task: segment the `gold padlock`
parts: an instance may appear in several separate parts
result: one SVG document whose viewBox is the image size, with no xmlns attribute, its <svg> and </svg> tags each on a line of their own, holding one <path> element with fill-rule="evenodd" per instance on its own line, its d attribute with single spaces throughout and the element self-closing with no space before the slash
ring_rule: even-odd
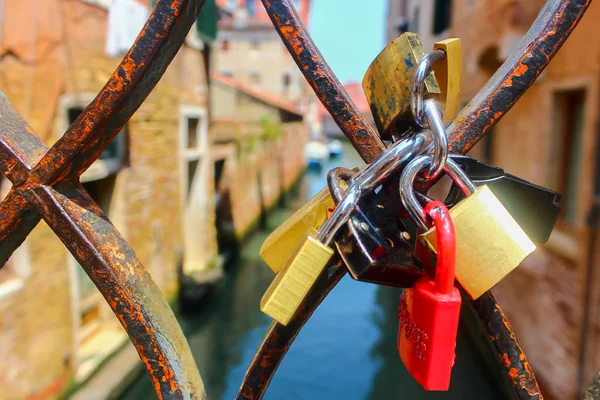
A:
<svg viewBox="0 0 600 400">
<path fill-rule="evenodd" d="M 287 325 L 298 309 L 314 283 L 322 272 L 334 253 L 332 249 L 318 240 L 316 230 L 311 229 L 306 235 L 300 246 L 277 275 L 263 296 L 260 305 L 261 311 L 270 316 L 283 325 Z"/>
<path fill-rule="evenodd" d="M 276 274 L 280 271 L 294 252 L 298 244 L 305 238 L 307 233 L 312 229 L 318 229 L 328 217 L 328 212 L 335 207 L 335 203 L 328 187 L 326 187 L 295 212 L 281 225 L 268 236 L 261 247 L 259 251 L 260 256 Z M 339 186 L 344 190 L 348 187 L 344 179 L 342 179 Z M 351 171 L 357 172 L 359 168 L 355 168 Z"/>
<path fill-rule="evenodd" d="M 419 36 L 414 37 L 409 34 L 405 39 L 403 34 L 387 46 L 370 66 L 363 80 L 363 87 L 380 133 L 384 137 L 394 132 L 402 133 L 410 126 L 412 119 L 410 108 L 411 81 L 416 67 L 425 54 L 421 46 L 416 45 Z M 462 50 L 460 38 L 451 38 L 434 43 L 434 50 L 442 50 L 445 54 L 444 58 L 432 65 L 435 74 L 428 75 L 425 81 L 426 94 L 439 102 L 443 110 L 443 121 L 446 126 L 456 115 L 460 106 L 460 95 L 462 84 Z M 405 54 L 404 59 L 399 56 Z M 380 83 L 373 80 L 380 79 Z M 411 65 L 413 57 L 415 62 Z M 399 76 L 403 73 L 409 75 Z"/>
<path fill-rule="evenodd" d="M 521 263 L 536 247 L 502 204 L 487 186 L 476 188 L 465 173 L 452 159 L 448 158 L 444 169 L 468 196 L 449 210 L 454 225 L 456 238 L 456 278 L 468 294 L 474 299 L 481 296 Z M 434 228 L 428 230 L 423 212 L 412 188 L 416 174 L 432 162 L 432 156 L 420 156 L 409 163 L 403 172 L 400 182 L 401 197 L 404 206 L 424 232 L 419 237 L 431 251 L 436 252 L 436 232 Z"/>
<path fill-rule="evenodd" d="M 434 50 L 441 50 L 445 52 L 446 56 L 438 62 L 432 65 L 441 92 L 440 101 L 443 106 L 443 119 L 444 125 L 448 125 L 457 114 L 460 106 L 460 94 L 462 87 L 462 48 L 460 39 L 456 38 L 451 38 L 434 43 Z"/>
<path fill-rule="evenodd" d="M 317 279 L 323 272 L 334 253 L 330 245 L 337 231 L 348 219 L 360 196 L 360 191 L 357 186 L 348 188 L 345 179 L 349 179 L 353 174 L 332 174 L 331 170 L 328 179 L 339 179 L 341 185 L 336 185 L 334 192 L 335 198 L 339 200 L 346 194 L 341 191 L 350 190 L 352 195 L 345 207 L 337 207 L 332 214 L 320 228 L 319 233 L 314 229 L 310 229 L 301 240 L 299 246 L 291 252 L 292 256 L 288 258 L 284 266 L 279 272 L 263 296 L 261 303 L 261 310 L 283 325 L 287 325 L 293 317 Z"/>
<path fill-rule="evenodd" d="M 311 229 L 316 229 L 321 226 L 327 216 L 327 209 L 336 206 L 328 188 L 326 187 L 294 213 L 281 225 L 270 234 L 265 241 L 259 251 L 261 257 L 276 274 L 283 268 L 290 256 L 301 241 Z"/>
<path fill-rule="evenodd" d="M 413 118 L 410 107 L 413 76 L 418 63 L 426 55 L 418 34 L 408 32 L 401 35 L 386 46 L 370 65 L 362 81 L 362 85 L 378 130 L 382 136 L 395 132 L 403 132 L 413 124 Z M 439 96 L 440 89 L 433 73 L 429 74 L 425 80 L 425 93 L 431 97 Z"/>
</svg>

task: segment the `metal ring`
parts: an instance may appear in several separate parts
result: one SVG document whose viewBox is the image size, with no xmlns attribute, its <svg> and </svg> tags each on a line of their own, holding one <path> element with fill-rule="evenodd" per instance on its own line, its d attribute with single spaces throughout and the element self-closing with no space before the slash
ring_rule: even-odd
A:
<svg viewBox="0 0 600 400">
<path fill-rule="evenodd" d="M 434 100 L 432 99 L 427 99 L 424 103 L 425 114 L 432 136 L 434 153 L 431 165 L 424 173 L 424 180 L 427 181 L 432 180 L 440 174 L 444 167 L 448 158 L 448 142 L 443 121 Z"/>
<path fill-rule="evenodd" d="M 341 167 L 336 167 L 328 172 L 327 177 L 327 184 L 335 203 L 339 204 L 342 200 L 346 191 L 351 187 L 351 179 L 355 176 L 357 172 L 347 168 Z M 348 188 L 344 189 L 340 184 L 340 180 L 348 181 Z"/>
<path fill-rule="evenodd" d="M 329 245 L 339 230 L 348 220 L 351 213 L 362 196 L 368 194 L 374 190 L 392 174 L 397 171 L 412 160 L 416 155 L 421 154 L 426 151 L 431 147 L 431 136 L 424 133 L 417 133 L 416 135 L 393 144 L 382 154 L 362 171 L 354 177 L 349 188 L 345 193 L 343 199 L 339 202 L 330 218 L 323 223 L 319 230 L 317 239 L 323 244 Z"/>
<path fill-rule="evenodd" d="M 424 128 L 427 128 L 424 113 L 424 103 L 425 80 L 427 76 L 432 70 L 432 63 L 442 60 L 446 57 L 446 53 L 442 50 L 438 49 L 425 55 L 419 62 L 413 76 L 411 100 L 411 110 L 414 118 L 417 123 Z"/>
<path fill-rule="evenodd" d="M 406 166 L 400 178 L 399 186 L 401 199 L 404 206 L 407 211 L 423 232 L 429 229 L 426 222 L 426 215 L 414 192 L 413 186 L 415 178 L 420 171 L 433 161 L 432 155 L 423 155 L 416 158 Z M 456 182 L 459 187 L 467 196 L 473 194 L 477 189 L 465 172 L 461 169 L 459 165 L 449 157 L 443 170 Z"/>
<path fill-rule="evenodd" d="M 411 100 L 411 110 L 416 121 L 421 127 L 430 129 L 433 135 L 434 151 L 434 156 L 433 161 L 430 166 L 424 174 L 424 180 L 427 181 L 434 179 L 442 171 L 448 155 L 448 143 L 443 122 L 433 98 L 424 100 L 425 82 L 426 78 L 432 70 L 432 63 L 445 59 L 446 53 L 442 50 L 437 50 L 425 55 L 420 61 L 415 71 L 413 78 Z"/>
</svg>

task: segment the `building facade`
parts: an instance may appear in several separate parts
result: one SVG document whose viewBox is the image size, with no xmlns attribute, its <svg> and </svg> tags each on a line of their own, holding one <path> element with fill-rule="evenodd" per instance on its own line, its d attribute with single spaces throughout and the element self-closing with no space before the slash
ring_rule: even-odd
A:
<svg viewBox="0 0 600 400">
<path fill-rule="evenodd" d="M 215 71 L 225 76 L 234 78 L 244 83 L 249 84 L 261 90 L 274 94 L 303 106 L 308 85 L 275 30 L 260 0 L 240 0 L 224 3 L 226 10 L 219 22 L 216 54 Z M 296 0 L 295 5 L 303 21 L 307 25 L 310 12 L 310 0 Z"/>
<path fill-rule="evenodd" d="M 596 268 L 600 263 L 600 243 L 597 224 L 600 172 L 598 161 L 598 109 L 600 42 L 595 22 L 600 16 L 600 5 L 592 3 L 585 16 L 566 43 L 536 82 L 489 134 L 476 145 L 470 155 L 504 168 L 508 172 L 562 193 L 562 210 L 556 227 L 548 243 L 542 245 L 515 270 L 493 289 L 513 325 L 547 398 L 558 399 L 578 399 L 600 366 L 600 312 L 599 275 Z M 447 37 L 460 37 L 463 47 L 463 85 L 462 98 L 464 105 L 470 100 L 514 50 L 544 4 L 543 0 L 453 0 L 431 1 L 391 0 L 389 4 L 388 39 L 392 39 L 404 30 L 415 31 L 421 35 L 426 49 L 431 49 L 434 41 Z"/>
<path fill-rule="evenodd" d="M 211 44 L 202 33 L 193 28 L 186 41 L 154 90 L 115 139 L 81 178 L 82 183 L 135 251 L 137 256 L 168 299 L 173 303 L 179 292 L 183 278 L 196 283 L 205 283 L 219 278 L 223 274 L 220 237 L 229 222 L 234 228 L 234 237 L 240 239 L 260 218 L 264 209 L 275 203 L 283 191 L 297 179 L 304 169 L 304 160 L 296 145 L 303 142 L 306 134 L 301 115 L 295 105 L 274 103 L 250 94 L 243 101 L 227 98 L 220 109 L 212 110 L 209 77 Z M 73 387 L 94 378 L 109 357 L 132 348 L 125 331 L 87 275 L 43 220 L 0 271 L 0 400 L 60 398 Z M 142 26 L 132 27 L 136 20 L 142 25 L 149 13 L 150 1 L 111 2 L 103 0 L 8 0 L 3 2 L 0 45 L 0 88 L 48 147 L 52 145 L 84 109 L 108 80 Z M 214 117 L 219 117 L 239 124 L 233 132 L 253 132 L 229 140 Z M 219 112 L 243 103 L 233 116 L 220 116 Z M 10 182 L 2 176 L 0 186 L 3 196 L 9 191 Z M 115 3 L 126 4 L 125 12 L 111 8 Z M 244 118 L 244 109 L 252 109 L 253 120 Z M 130 30 L 114 36 L 113 28 Z M 128 372 L 122 363 L 117 367 L 124 376 Z M 100 382 L 99 387 L 110 386 L 108 382 Z M 87 392 L 77 398 L 90 398 Z"/>
</svg>

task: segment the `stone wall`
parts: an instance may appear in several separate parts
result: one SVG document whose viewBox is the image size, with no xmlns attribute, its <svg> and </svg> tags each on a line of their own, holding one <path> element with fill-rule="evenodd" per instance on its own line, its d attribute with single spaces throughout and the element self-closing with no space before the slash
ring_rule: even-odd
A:
<svg viewBox="0 0 600 400">
<path fill-rule="evenodd" d="M 280 196 L 294 184 L 303 172 L 305 167 L 304 155 L 302 150 L 306 144 L 308 133 L 306 126 L 302 122 L 281 124 L 280 133 L 277 137 L 265 138 L 262 134 L 262 129 L 259 125 L 250 130 L 255 133 L 238 133 L 239 137 L 228 145 L 221 145 L 215 144 L 214 147 L 230 148 L 230 151 L 221 151 L 215 150 L 213 160 L 225 159 L 225 177 L 221 191 L 230 191 L 232 212 L 235 233 L 238 238 L 243 238 L 248 231 L 255 226 L 262 213 L 275 205 Z"/>
<path fill-rule="evenodd" d="M 128 165 L 117 174 L 110 203 L 109 217 L 135 250 L 136 254 L 168 297 L 173 298 L 178 288 L 177 270 L 184 254 L 183 221 L 184 193 L 182 150 L 182 117 L 185 110 L 207 111 L 208 107 L 208 90 L 203 57 L 197 50 L 184 46 L 155 89 L 128 124 Z M 0 87 L 48 145 L 53 144 L 69 124 L 64 104 L 85 106 L 108 79 L 121 59 L 105 56 L 106 10 L 77 0 L 50 0 L 42 2 L 25 1 L 7 1 L 2 47 L 4 51 L 0 66 Z M 74 290 L 77 267 L 66 250 L 46 224 L 42 221 L 19 251 L 27 257 L 10 260 L 0 273 L 0 399 L 57 398 L 75 380 L 81 361 L 78 356 L 80 331 L 78 300 Z M 198 181 L 204 181 L 205 195 L 199 235 L 195 245 L 200 249 L 201 259 L 193 261 L 198 268 L 214 263 L 217 248 L 214 218 L 212 165 L 208 161 L 208 142 L 205 137 L 201 149 L 203 166 Z M 108 306 L 103 304 L 100 313 L 101 326 L 121 329 Z M 23 270 L 22 259 L 27 262 L 24 274 L 19 272 L 17 280 L 13 270 Z M 32 25 L 37 29 L 36 42 L 31 43 Z M 40 20 L 29 20 L 37 15 Z"/>
<path fill-rule="evenodd" d="M 575 188 L 572 195 L 563 202 L 563 213 L 549 242 L 543 245 L 493 290 L 508 316 L 539 380 L 547 399 L 575 399 L 589 383 L 600 364 L 598 303 L 598 277 L 592 273 L 598 264 L 598 246 L 592 243 L 594 231 L 588 228 L 587 222 L 593 201 L 593 184 L 596 172 L 596 151 L 600 42 L 595 21 L 600 17 L 600 5 L 593 2 L 584 18 L 555 58 L 535 83 L 493 130 L 487 145 L 491 152 L 489 161 L 514 174 L 538 184 L 558 190 L 559 162 L 557 155 L 561 152 L 559 125 L 556 95 L 570 90 L 581 89 L 586 91 L 582 122 L 582 138 L 574 162 L 579 162 L 579 169 L 569 183 Z M 544 1 L 493 1 L 473 2 L 455 0 L 450 36 L 461 38 L 463 45 L 463 97 L 465 104 L 491 76 L 500 63 L 511 53 L 543 5 Z M 574 202 L 574 218 L 565 217 L 565 203 Z M 478 144 L 470 154 L 484 158 L 484 145 Z M 590 286 L 590 301 L 586 300 L 588 280 L 595 278 Z M 569 136 L 574 134 L 574 126 L 567 126 Z M 590 318 L 589 325 L 584 324 L 586 314 Z"/>
</svg>

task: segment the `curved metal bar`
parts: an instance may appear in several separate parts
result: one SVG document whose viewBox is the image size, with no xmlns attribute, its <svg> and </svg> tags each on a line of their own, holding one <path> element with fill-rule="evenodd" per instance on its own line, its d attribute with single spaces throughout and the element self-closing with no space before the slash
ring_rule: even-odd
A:
<svg viewBox="0 0 600 400">
<path fill-rule="evenodd" d="M 515 54 L 508 59 L 488 83 L 459 115 L 448 129 L 450 148 L 455 153 L 466 153 L 512 106 L 542 71 L 561 46 L 583 16 L 591 0 L 548 0 Z M 237 398 L 261 399 L 281 359 L 310 315 L 335 285 L 327 285 L 327 276 L 321 276 L 310 292 L 304 305 L 304 312 L 295 316 L 292 324 L 285 328 L 276 323 L 269 330 L 254 359 L 250 365 Z M 323 67 L 324 61 L 319 62 L 321 56 L 310 37 L 302 25 L 289 0 L 276 1 L 262 0 L 276 28 L 305 76 L 322 101 L 327 102 L 329 95 L 335 95 L 335 89 L 330 93 L 320 90 L 321 82 L 337 82 L 331 70 Z M 512 363 L 515 354 L 524 366 L 529 364 L 516 339 L 508 323 L 504 324 L 485 324 L 488 336 L 505 338 L 501 341 L 492 342 L 500 359 L 507 353 Z M 347 135 L 365 162 L 371 162 L 383 150 L 372 146 L 373 139 L 362 137 L 359 141 L 351 135 Z M 485 300 L 473 301 L 478 318 L 483 322 L 500 308 L 490 292 L 484 294 Z M 541 399 L 537 383 L 531 372 L 526 391 L 515 388 L 515 399 Z M 347 107 L 337 100 L 336 107 L 343 109 Z M 313 56 L 312 60 L 304 59 L 309 53 Z M 270 355 L 264 362 L 261 356 Z M 334 116 L 340 122 L 339 116 Z"/>
<path fill-rule="evenodd" d="M 159 0 L 137 39 L 105 86 L 34 169 L 32 178 L 38 183 L 50 185 L 58 181 L 79 176 L 92 164 L 143 102 L 158 82 L 183 43 L 206 0 Z"/>
<path fill-rule="evenodd" d="M 511 398 L 521 399 L 544 400 L 532 369 L 523 350 L 516 339 L 516 335 L 502 309 L 489 291 L 477 299 L 470 302 L 481 324 L 488 335 L 489 341 L 501 360 L 498 364 L 503 371 L 502 376 L 506 379 L 511 392 Z"/>
<path fill-rule="evenodd" d="M 372 161 L 384 150 L 385 146 L 377 134 L 362 115 L 346 92 L 343 86 L 335 76 L 311 38 L 296 11 L 291 0 L 261 0 L 268 13 L 275 28 L 301 71 L 319 99 L 333 118 L 336 123 L 361 157 L 368 163 Z"/>
<path fill-rule="evenodd" d="M 247 371 L 237 396 L 236 400 L 261 400 L 281 361 L 286 354 L 297 335 L 316 309 L 327 295 L 346 274 L 346 268 L 338 258 L 331 262 L 319 278 L 296 314 L 286 327 L 274 321 L 270 326 Z"/>
<path fill-rule="evenodd" d="M 424 108 L 425 78 L 430 74 L 433 69 L 433 63 L 443 60 L 446 56 L 445 50 L 438 49 L 425 55 L 419 62 L 413 76 L 412 84 L 411 105 L 411 111 L 415 120 L 421 127 L 426 128 L 430 127 L 425 119 Z"/>
<path fill-rule="evenodd" d="M 160 399 L 189 399 L 200 400 L 206 397 L 201 378 L 187 342 L 175 317 L 161 292 L 135 255 L 133 250 L 81 186 L 62 188 L 60 192 L 48 186 L 35 187 L 36 203 L 45 220 L 84 269 L 98 288 L 127 332 L 151 377 L 156 392 Z"/>
<path fill-rule="evenodd" d="M 509 57 L 487 83 L 458 115 L 447 129 L 451 152 L 465 154 L 505 115 L 521 96 L 534 82 L 557 52 L 583 16 L 592 0 L 554 0 L 546 2 L 532 26 L 523 38 L 515 52 Z"/>
</svg>

